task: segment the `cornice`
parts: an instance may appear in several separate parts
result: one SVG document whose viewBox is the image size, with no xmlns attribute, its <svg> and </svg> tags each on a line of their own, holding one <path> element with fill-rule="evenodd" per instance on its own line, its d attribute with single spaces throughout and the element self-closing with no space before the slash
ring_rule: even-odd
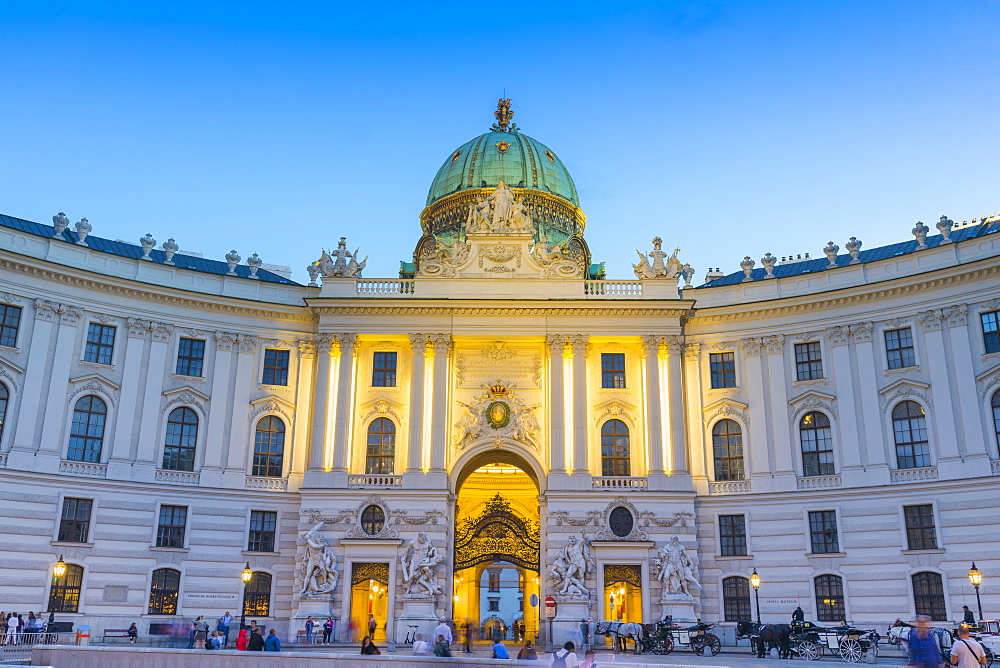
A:
<svg viewBox="0 0 1000 668">
<path fill-rule="evenodd" d="M 319 306 L 310 304 L 310 308 L 316 316 L 368 315 L 482 315 L 509 316 L 560 315 L 651 316 L 673 318 L 683 318 L 690 315 L 690 309 L 641 307 L 623 308 L 620 302 L 616 302 L 614 306 L 601 307 L 596 305 L 578 306 L 555 305 L 551 306 L 504 306 L 492 307 L 444 306 L 440 305 L 428 306 L 415 305 L 411 303 L 396 305 L 385 304 L 368 306 Z"/>
<path fill-rule="evenodd" d="M 895 279 L 899 284 L 841 296 L 826 296 L 829 292 L 812 295 L 798 295 L 761 302 L 706 307 L 701 309 L 694 307 L 693 314 L 686 324 L 695 326 L 726 322 L 752 320 L 835 309 L 839 307 L 864 305 L 896 297 L 923 293 L 952 286 L 1000 277 L 1000 265 L 994 264 L 946 276 L 911 282 L 914 277 L 903 277 Z M 848 290 L 864 290 L 864 285 L 838 289 L 836 293 Z M 976 262 L 995 262 L 997 258 L 985 258 Z M 950 271 L 957 267 L 949 267 L 936 271 Z M 799 303 L 781 303 L 794 300 Z M 808 300 L 812 296 L 822 298 Z"/>
<path fill-rule="evenodd" d="M 107 281 L 94 280 L 70 273 L 74 268 L 59 265 L 59 270 L 52 270 L 24 263 L 0 255 L 0 268 L 32 276 L 59 283 L 81 287 L 91 291 L 128 297 L 150 302 L 255 318 L 277 319 L 288 321 L 315 324 L 315 318 L 303 308 L 278 304 L 273 304 L 271 309 L 249 307 L 236 304 L 209 301 L 122 285 L 111 281 L 129 280 L 109 276 Z M 161 290 L 179 290 L 173 287 L 156 286 Z M 286 309 L 295 309 L 302 313 L 296 313 Z"/>
</svg>

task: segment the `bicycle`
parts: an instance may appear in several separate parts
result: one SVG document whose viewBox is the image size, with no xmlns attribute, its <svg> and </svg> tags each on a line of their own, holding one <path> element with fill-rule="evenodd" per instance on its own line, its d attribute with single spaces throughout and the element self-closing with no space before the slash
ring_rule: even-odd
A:
<svg viewBox="0 0 1000 668">
<path fill-rule="evenodd" d="M 412 645 L 416 638 L 416 629 L 419 628 L 417 625 L 407 625 L 408 631 L 403 642 L 404 645 Z"/>
</svg>

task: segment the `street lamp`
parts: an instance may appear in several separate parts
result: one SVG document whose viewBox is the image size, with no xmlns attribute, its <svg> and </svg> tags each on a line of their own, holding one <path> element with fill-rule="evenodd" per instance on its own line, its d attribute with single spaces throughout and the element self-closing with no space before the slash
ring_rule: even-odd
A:
<svg viewBox="0 0 1000 668">
<path fill-rule="evenodd" d="M 241 630 L 246 628 L 245 618 L 246 616 L 246 588 L 253 576 L 253 573 L 247 561 L 246 566 L 241 573 L 241 577 L 243 585 L 243 596 L 241 622 Z"/>
<path fill-rule="evenodd" d="M 983 616 L 979 588 L 982 582 L 982 574 L 978 571 L 974 562 L 972 562 L 972 566 L 968 576 L 971 583 L 974 587 L 976 592 L 977 605 L 980 623 L 983 619 Z"/>
<path fill-rule="evenodd" d="M 65 573 L 67 569 L 67 566 L 63 559 L 63 555 L 60 555 L 59 559 L 53 566 L 53 574 L 55 578 L 61 578 Z"/>
<path fill-rule="evenodd" d="M 63 555 L 60 555 L 58 560 L 52 567 L 53 576 L 56 581 L 53 586 L 54 590 L 58 586 L 58 582 L 65 574 L 67 570 L 67 566 L 63 559 Z M 61 587 L 55 590 L 58 591 L 59 601 L 58 609 L 62 612 L 64 595 Z M 49 611 L 52 612 L 52 597 L 50 597 L 49 607 Z M 50 616 L 50 621 L 52 621 L 51 614 Z"/>
<path fill-rule="evenodd" d="M 754 588 L 756 607 L 756 614 L 757 624 L 761 623 L 759 603 L 759 588 L 761 583 L 761 579 L 756 570 L 755 567 L 750 577 L 751 586 Z"/>
</svg>

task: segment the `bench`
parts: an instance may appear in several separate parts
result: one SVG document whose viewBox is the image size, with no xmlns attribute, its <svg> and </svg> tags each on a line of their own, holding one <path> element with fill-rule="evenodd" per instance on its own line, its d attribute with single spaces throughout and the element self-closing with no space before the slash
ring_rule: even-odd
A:
<svg viewBox="0 0 1000 668">
<path fill-rule="evenodd" d="M 106 629 L 103 630 L 102 643 L 107 641 L 108 638 L 117 639 L 128 639 L 130 638 L 128 629 Z"/>
</svg>

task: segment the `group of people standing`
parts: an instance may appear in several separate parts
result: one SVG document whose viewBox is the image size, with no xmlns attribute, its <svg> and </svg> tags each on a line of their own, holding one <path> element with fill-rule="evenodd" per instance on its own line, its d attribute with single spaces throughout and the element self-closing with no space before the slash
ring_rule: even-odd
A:
<svg viewBox="0 0 1000 668">
<path fill-rule="evenodd" d="M 4 613 L 0 612 L 0 633 L 3 637 L 2 644 L 18 644 L 26 641 L 22 635 L 39 633 L 44 629 L 45 623 L 39 615 L 37 618 L 33 612 L 29 612 L 27 619 L 20 613 Z"/>
<path fill-rule="evenodd" d="M 226 649 L 228 645 L 231 626 L 234 620 L 231 613 L 227 612 L 218 618 L 215 630 L 209 630 L 209 624 L 204 616 L 200 616 L 192 622 L 192 627 L 189 632 L 189 640 L 188 649 L 203 649 L 207 650 Z M 236 649 L 243 651 L 281 651 L 281 645 L 280 640 L 272 628 L 265 637 L 263 627 L 258 626 L 256 620 L 252 620 L 247 628 L 241 628 L 235 642 Z"/>
</svg>

